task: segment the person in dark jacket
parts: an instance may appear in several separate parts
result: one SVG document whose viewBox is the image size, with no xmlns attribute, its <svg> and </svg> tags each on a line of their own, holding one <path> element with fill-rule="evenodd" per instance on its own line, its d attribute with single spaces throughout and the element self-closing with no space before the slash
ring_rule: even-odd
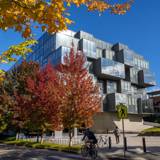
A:
<svg viewBox="0 0 160 160">
<path fill-rule="evenodd" d="M 97 139 L 93 132 L 89 130 L 91 129 L 87 128 L 84 132 L 84 137 L 83 135 L 82 141 L 85 141 L 83 140 L 88 141 L 92 141 L 93 144 L 97 144 Z"/>
</svg>

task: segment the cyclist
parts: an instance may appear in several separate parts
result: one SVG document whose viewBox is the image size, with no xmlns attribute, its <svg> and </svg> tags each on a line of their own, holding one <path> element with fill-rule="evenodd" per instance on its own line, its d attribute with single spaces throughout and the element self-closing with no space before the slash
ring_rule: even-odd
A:
<svg viewBox="0 0 160 160">
<path fill-rule="evenodd" d="M 97 140 L 93 132 L 88 129 L 90 128 L 87 128 L 84 132 L 84 137 L 83 135 L 82 141 L 85 141 L 85 145 L 82 146 L 81 151 L 83 157 L 87 157 L 88 155 L 91 156 L 92 159 L 95 160 L 97 156 L 97 147 L 96 143 L 97 145 Z"/>
<path fill-rule="evenodd" d="M 91 132 L 89 128 L 87 128 L 84 132 L 84 137 L 83 135 L 82 141 L 86 140 L 84 141 L 87 143 L 88 142 L 92 142 L 94 145 L 97 144 L 97 140 L 96 137 L 92 131 Z"/>
</svg>

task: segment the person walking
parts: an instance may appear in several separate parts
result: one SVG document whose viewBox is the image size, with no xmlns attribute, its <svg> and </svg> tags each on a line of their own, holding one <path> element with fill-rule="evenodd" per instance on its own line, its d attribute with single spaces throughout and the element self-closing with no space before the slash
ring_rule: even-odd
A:
<svg viewBox="0 0 160 160">
<path fill-rule="evenodd" d="M 114 130 L 113 129 L 114 136 L 115 134 L 116 143 L 118 144 L 120 142 L 119 138 L 120 136 L 120 132 L 118 127 L 116 126 Z"/>
</svg>

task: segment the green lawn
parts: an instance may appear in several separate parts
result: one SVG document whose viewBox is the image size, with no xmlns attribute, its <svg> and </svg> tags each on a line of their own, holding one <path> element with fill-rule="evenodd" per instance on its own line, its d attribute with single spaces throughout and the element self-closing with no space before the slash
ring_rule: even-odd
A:
<svg viewBox="0 0 160 160">
<path fill-rule="evenodd" d="M 49 143 L 45 142 L 42 144 L 35 142 L 33 142 L 29 140 L 20 140 L 6 139 L 8 140 L 4 139 L 6 140 L 1 140 L 0 142 L 3 143 L 11 145 L 25 146 L 28 147 L 40 149 L 51 149 L 59 151 L 69 152 L 74 153 L 79 153 L 80 151 L 81 146 L 80 145 L 76 145 L 70 147 L 70 149 L 68 145 L 64 145 Z"/>
<path fill-rule="evenodd" d="M 152 128 L 146 129 L 142 131 L 139 135 L 142 136 L 160 136 L 160 127 L 154 127 Z"/>
</svg>

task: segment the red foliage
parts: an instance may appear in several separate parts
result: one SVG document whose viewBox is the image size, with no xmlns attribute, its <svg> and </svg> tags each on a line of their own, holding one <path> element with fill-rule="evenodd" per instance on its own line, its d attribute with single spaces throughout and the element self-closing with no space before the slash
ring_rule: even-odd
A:
<svg viewBox="0 0 160 160">
<path fill-rule="evenodd" d="M 59 73 L 59 84 L 63 89 L 60 93 L 59 99 L 61 104 L 61 117 L 64 129 L 65 128 L 72 129 L 75 127 L 81 127 L 83 123 L 84 124 L 89 127 L 91 126 L 93 121 L 92 120 L 94 114 L 100 110 L 100 105 L 101 99 L 97 85 L 94 85 L 92 78 L 88 72 L 87 68 L 85 67 L 86 65 L 86 58 L 84 54 L 79 51 L 75 52 L 73 48 L 72 48 L 69 55 L 65 56 L 64 59 L 64 63 L 57 67 L 57 69 Z"/>
<path fill-rule="evenodd" d="M 28 86 L 28 90 L 32 96 L 30 103 L 29 111 L 29 116 L 33 124 L 38 124 L 35 126 L 38 126 L 43 129 L 50 128 L 54 129 L 58 129 L 60 125 L 60 121 L 58 113 L 59 113 L 58 101 L 56 101 L 56 97 L 54 97 L 56 91 L 56 87 L 54 86 L 56 83 L 56 73 L 52 66 L 49 63 L 41 72 L 37 74 L 37 78 L 36 81 L 35 81 L 30 78 L 28 78 L 27 82 Z"/>
<path fill-rule="evenodd" d="M 17 111 L 16 111 L 23 122 L 23 126 L 26 126 L 32 130 L 36 129 L 43 131 L 48 128 L 56 129 L 60 129 L 61 127 L 66 128 L 70 131 L 75 127 L 80 127 L 84 124 L 89 127 L 92 125 L 94 114 L 100 110 L 100 106 L 101 98 L 99 92 L 99 88 L 93 82 L 92 78 L 88 72 L 86 65 L 86 58 L 83 53 L 77 51 L 76 54 L 72 48 L 69 54 L 64 57 L 64 64 L 60 64 L 55 70 L 49 63 L 43 70 L 35 72 L 34 78 L 28 76 L 26 84 L 27 83 L 26 87 L 27 95 L 22 94 L 16 95 L 17 106 Z"/>
</svg>

